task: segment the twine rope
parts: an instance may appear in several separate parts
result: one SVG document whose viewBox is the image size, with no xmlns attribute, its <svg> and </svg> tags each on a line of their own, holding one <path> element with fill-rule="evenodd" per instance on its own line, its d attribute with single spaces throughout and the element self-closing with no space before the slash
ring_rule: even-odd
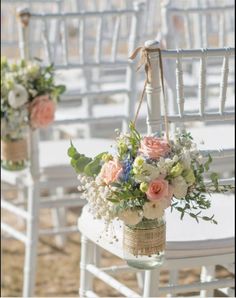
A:
<svg viewBox="0 0 236 298">
<path fill-rule="evenodd" d="M 128 252 L 135 256 L 143 255 L 150 256 L 154 254 L 158 254 L 159 253 L 165 249 L 166 237 L 166 226 L 167 225 L 163 224 L 157 227 L 144 229 L 134 229 L 127 226 L 124 226 L 124 249 Z"/>
<path fill-rule="evenodd" d="M 135 116 L 134 121 L 134 125 L 136 125 L 137 120 L 140 110 L 144 97 L 147 84 L 150 84 L 152 79 L 151 64 L 150 60 L 149 53 L 154 52 L 158 52 L 160 72 L 162 89 L 163 97 L 164 115 L 165 127 L 166 138 L 168 143 L 169 143 L 169 126 L 167 112 L 167 103 L 164 86 L 164 75 L 162 59 L 161 50 L 160 48 L 154 49 L 149 49 L 145 47 L 139 47 L 134 50 L 134 51 L 129 58 L 129 59 L 134 60 L 141 51 L 141 58 L 140 60 L 136 71 L 139 71 L 142 66 L 144 65 L 146 76 L 143 89 L 140 97 L 138 107 Z"/>
<path fill-rule="evenodd" d="M 4 160 L 15 162 L 17 162 L 25 160 L 28 158 L 27 146 L 27 142 L 26 139 L 20 139 L 22 140 L 10 141 L 5 141 L 1 140 L 1 159 Z"/>
</svg>

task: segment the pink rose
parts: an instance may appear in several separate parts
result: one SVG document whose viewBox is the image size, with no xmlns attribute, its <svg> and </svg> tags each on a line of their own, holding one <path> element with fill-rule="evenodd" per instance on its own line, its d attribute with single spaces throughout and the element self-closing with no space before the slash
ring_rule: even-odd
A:
<svg viewBox="0 0 236 298">
<path fill-rule="evenodd" d="M 107 185 L 108 184 L 114 182 L 118 179 L 123 169 L 121 165 L 118 160 L 111 160 L 107 162 L 103 165 L 103 166 L 100 173 L 101 177 Z"/>
<path fill-rule="evenodd" d="M 149 183 L 149 185 L 146 194 L 149 200 L 152 201 L 163 200 L 163 201 L 165 204 L 165 208 L 166 208 L 170 205 L 172 196 L 173 196 L 173 190 L 171 186 L 169 184 L 167 180 L 161 179 L 156 179 Z"/>
<path fill-rule="evenodd" d="M 166 140 L 160 139 L 161 138 L 149 137 L 144 137 L 142 141 L 141 142 L 140 152 L 144 154 L 144 156 L 146 156 L 153 159 L 157 159 L 161 157 L 165 157 L 170 151 L 170 147 Z"/>
<path fill-rule="evenodd" d="M 56 108 L 55 103 L 51 100 L 50 99 L 48 95 L 42 95 L 44 96 L 40 96 L 36 97 L 30 105 L 29 109 L 30 115 L 30 123 L 33 128 L 42 128 L 47 126 L 54 121 L 55 109 Z"/>
</svg>

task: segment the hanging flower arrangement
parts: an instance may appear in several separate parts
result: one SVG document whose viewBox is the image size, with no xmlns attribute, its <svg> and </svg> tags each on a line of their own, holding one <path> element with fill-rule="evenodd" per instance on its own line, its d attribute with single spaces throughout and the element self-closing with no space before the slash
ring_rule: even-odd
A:
<svg viewBox="0 0 236 298">
<path fill-rule="evenodd" d="M 54 81 L 54 70 L 53 65 L 43 68 L 39 60 L 29 61 L 22 60 L 16 63 L 9 63 L 5 57 L 1 57 L 1 128 L 2 166 L 8 169 L 16 170 L 24 168 L 27 157 L 26 131 L 29 126 L 33 129 L 41 128 L 45 128 L 53 122 L 57 103 L 61 94 L 65 91 L 64 85 L 56 85 Z"/>
<path fill-rule="evenodd" d="M 167 207 L 180 213 L 181 220 L 186 215 L 190 216 L 197 221 L 204 220 L 216 224 L 217 222 L 213 215 L 209 217 L 203 214 L 205 210 L 210 208 L 211 202 L 207 194 L 213 192 L 221 192 L 229 190 L 230 186 L 220 186 L 218 182 L 218 176 L 215 172 L 210 174 L 210 182 L 205 182 L 204 175 L 208 172 L 212 159 L 210 155 L 203 163 L 203 158 L 189 133 L 176 132 L 174 136 L 168 142 L 164 136 L 148 136 L 142 137 L 131 122 L 129 134 L 118 134 L 117 142 L 114 154 L 102 153 L 93 159 L 80 154 L 72 144 L 68 150 L 68 154 L 71 159 L 71 165 L 78 174 L 79 184 L 79 191 L 83 191 L 83 198 L 89 202 L 90 209 L 94 216 L 99 219 L 103 218 L 108 223 L 117 218 L 123 221 L 126 227 L 125 231 L 124 246 L 130 255 L 151 257 L 155 255 L 156 260 L 153 264 L 160 264 L 165 244 L 165 229 L 164 212 Z M 134 266 L 140 268 L 148 268 L 135 261 Z"/>
</svg>

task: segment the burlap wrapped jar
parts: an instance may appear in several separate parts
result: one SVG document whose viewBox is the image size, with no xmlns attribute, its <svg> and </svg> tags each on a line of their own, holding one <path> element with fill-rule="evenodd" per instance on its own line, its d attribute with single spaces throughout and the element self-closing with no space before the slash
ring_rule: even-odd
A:
<svg viewBox="0 0 236 298">
<path fill-rule="evenodd" d="M 166 225 L 164 217 L 163 218 L 152 220 L 144 219 L 138 224 L 133 226 L 131 225 L 124 225 L 123 239 L 124 257 L 129 265 L 136 268 L 148 270 L 149 269 L 153 269 L 163 264 L 164 259 L 164 255 L 166 240 Z"/>
<path fill-rule="evenodd" d="M 27 139 L 8 140 L 4 139 L 5 140 L 1 140 L 1 164 L 4 169 L 15 171 L 16 170 L 20 170 L 24 169 L 27 165 L 28 155 L 28 150 Z"/>
</svg>

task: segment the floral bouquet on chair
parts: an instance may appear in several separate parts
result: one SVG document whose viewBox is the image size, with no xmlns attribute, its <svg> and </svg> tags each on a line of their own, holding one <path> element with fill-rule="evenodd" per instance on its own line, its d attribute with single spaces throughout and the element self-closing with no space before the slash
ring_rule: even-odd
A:
<svg viewBox="0 0 236 298">
<path fill-rule="evenodd" d="M 197 222 L 201 219 L 217 224 L 214 215 L 210 217 L 202 215 L 202 212 L 210 207 L 210 201 L 205 194 L 210 192 L 227 190 L 227 186 L 219 186 L 217 173 L 210 173 L 210 182 L 204 182 L 204 173 L 209 171 L 209 166 L 212 160 L 210 155 L 204 163 L 202 157 L 189 133 L 177 132 L 169 143 L 164 136 L 151 136 L 141 137 L 131 122 L 129 134 L 118 134 L 117 143 L 114 156 L 109 153 L 102 153 L 92 159 L 80 154 L 72 144 L 67 153 L 71 158 L 71 164 L 75 170 L 79 174 L 78 178 L 80 182 L 79 191 L 84 191 L 82 196 L 89 202 L 90 209 L 96 218 L 102 218 L 109 222 L 116 218 L 120 219 L 125 223 L 124 238 L 124 247 L 128 254 L 128 263 L 139 268 L 150 268 L 144 264 L 149 264 L 152 259 L 150 267 L 158 265 L 162 262 L 165 245 L 165 229 L 164 210 L 169 207 L 179 212 L 182 220 L 185 214 L 194 218 Z M 132 255 L 137 259 L 132 262 Z"/>
<path fill-rule="evenodd" d="M 42 128 L 46 127 L 53 122 L 57 102 L 60 95 L 65 91 L 65 87 L 61 85 L 56 85 L 54 81 L 54 70 L 52 65 L 45 67 L 41 67 L 39 61 L 27 61 L 21 60 L 21 62 L 9 64 L 6 58 L 2 57 L 1 60 L 1 150 L 1 154 L 2 166 L 7 169 L 16 170 L 24 168 L 27 157 L 27 152 L 26 131 L 29 126 L 33 129 Z"/>
</svg>

